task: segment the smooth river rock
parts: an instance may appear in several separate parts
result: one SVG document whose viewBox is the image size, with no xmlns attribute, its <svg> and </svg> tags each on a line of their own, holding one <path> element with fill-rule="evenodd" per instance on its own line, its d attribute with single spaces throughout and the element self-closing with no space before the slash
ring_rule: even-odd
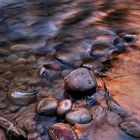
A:
<svg viewBox="0 0 140 140">
<path fill-rule="evenodd" d="M 121 122 L 119 125 L 120 129 L 127 134 L 132 136 L 136 138 L 140 138 L 140 122 L 130 121 L 123 121 L 125 122 Z"/>
<path fill-rule="evenodd" d="M 63 123 L 57 123 L 53 125 L 49 130 L 49 134 L 51 138 L 51 140 L 78 140 L 78 138 L 76 134 L 72 128 L 70 127 L 71 126 Z"/>
<path fill-rule="evenodd" d="M 44 116 L 51 116 L 56 114 L 56 112 L 58 101 L 54 98 L 45 98 L 39 102 L 37 106 L 37 113 Z"/>
<path fill-rule="evenodd" d="M 97 85 L 95 77 L 93 73 L 89 70 L 85 68 L 79 68 L 72 71 L 72 72 L 67 75 L 64 79 L 64 82 L 66 91 L 67 91 L 75 96 L 77 96 L 80 94 L 78 93 L 82 93 L 79 95 L 85 94 L 83 95 L 85 95 L 90 92 L 91 93 L 95 92 Z"/>
<path fill-rule="evenodd" d="M 90 112 L 85 108 L 79 108 L 79 109 L 72 111 L 66 114 L 66 120 L 71 124 L 79 123 L 80 124 L 84 124 L 88 123 L 92 121 L 92 116 Z"/>
<path fill-rule="evenodd" d="M 71 100 L 67 99 L 64 99 L 66 100 L 62 100 L 58 105 L 57 108 L 57 112 L 58 116 L 63 116 L 67 114 L 65 113 L 67 113 L 71 110 L 72 106 L 72 104 Z"/>
<path fill-rule="evenodd" d="M 28 93 L 16 91 L 10 91 L 12 92 L 8 92 L 7 95 L 8 99 L 12 102 L 12 104 L 24 106 L 28 105 L 34 101 L 35 101 L 35 100 L 37 93 Z"/>
</svg>

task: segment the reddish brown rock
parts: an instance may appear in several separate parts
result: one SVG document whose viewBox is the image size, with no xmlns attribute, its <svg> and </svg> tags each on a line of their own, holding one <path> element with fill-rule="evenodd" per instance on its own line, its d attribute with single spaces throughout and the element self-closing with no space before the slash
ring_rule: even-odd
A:
<svg viewBox="0 0 140 140">
<path fill-rule="evenodd" d="M 66 124 L 62 123 L 57 123 L 53 125 L 49 130 L 49 134 L 52 140 L 78 140 L 78 138 L 76 134 L 70 126 Z"/>
<path fill-rule="evenodd" d="M 72 103 L 71 100 L 67 99 L 66 99 L 62 101 L 58 104 L 57 109 L 57 113 L 59 116 L 63 116 L 70 111 L 72 107 Z"/>
</svg>

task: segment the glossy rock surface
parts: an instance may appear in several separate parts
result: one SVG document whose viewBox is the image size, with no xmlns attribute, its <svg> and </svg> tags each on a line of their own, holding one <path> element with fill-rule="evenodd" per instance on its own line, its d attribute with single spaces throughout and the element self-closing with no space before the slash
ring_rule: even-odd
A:
<svg viewBox="0 0 140 140">
<path fill-rule="evenodd" d="M 125 121 L 121 123 L 120 122 L 119 126 L 122 130 L 123 131 L 127 134 L 137 138 L 140 138 L 140 123 L 138 122 L 129 121 Z"/>
<path fill-rule="evenodd" d="M 52 98 L 46 98 L 42 100 L 38 103 L 37 108 L 37 113 L 41 115 L 48 116 L 55 115 L 56 113 L 57 105 L 58 103 L 56 99 Z"/>
<path fill-rule="evenodd" d="M 72 101 L 68 99 L 66 99 L 62 101 L 58 104 L 57 108 L 57 112 L 58 116 L 65 116 L 66 114 L 67 113 L 71 110 L 72 106 Z"/>
<path fill-rule="evenodd" d="M 87 69 L 85 68 L 81 68 L 77 69 L 73 71 L 64 78 L 65 88 L 68 92 L 75 92 L 75 94 L 78 94 L 78 92 L 85 92 L 85 96 L 86 94 L 86 92 L 94 92 L 97 86 L 95 78 L 93 73 Z"/>
<path fill-rule="evenodd" d="M 63 123 L 57 123 L 55 124 L 49 129 L 49 133 L 52 140 L 78 140 L 78 138 L 76 134 L 72 128 L 68 125 Z"/>
<path fill-rule="evenodd" d="M 84 108 L 80 108 L 74 111 L 72 111 L 66 114 L 66 120 L 71 124 L 79 123 L 80 124 L 85 124 L 90 122 L 91 120 L 92 122 L 92 117 L 91 113 L 86 109 Z"/>
</svg>

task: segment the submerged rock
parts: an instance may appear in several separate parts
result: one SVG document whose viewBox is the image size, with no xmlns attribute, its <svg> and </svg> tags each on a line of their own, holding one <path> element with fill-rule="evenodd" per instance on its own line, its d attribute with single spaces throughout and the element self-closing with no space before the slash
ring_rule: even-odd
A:
<svg viewBox="0 0 140 140">
<path fill-rule="evenodd" d="M 58 116 L 63 116 L 70 111 L 72 107 L 72 103 L 71 100 L 67 99 L 66 99 L 62 101 L 58 104 L 57 108 L 57 112 Z"/>
<path fill-rule="evenodd" d="M 79 123 L 80 124 L 84 124 L 88 123 L 92 121 L 92 116 L 90 112 L 85 108 L 80 108 L 74 111 L 72 111 L 66 114 L 66 120 L 71 124 Z"/>
<path fill-rule="evenodd" d="M 75 70 L 74 70 L 64 78 L 65 89 L 74 96 L 88 95 L 86 94 L 89 93 L 91 92 L 92 94 L 96 89 L 97 85 L 95 77 L 93 73 L 89 70 L 85 68 L 79 68 Z"/>
<path fill-rule="evenodd" d="M 42 100 L 38 103 L 37 108 L 37 113 L 44 116 L 51 116 L 56 114 L 56 112 L 58 101 L 54 98 L 46 98 Z"/>
<path fill-rule="evenodd" d="M 137 40 L 138 39 L 136 35 L 130 34 L 126 34 L 122 36 L 125 40 L 125 41 L 129 43 L 129 42 L 133 42 Z"/>
<path fill-rule="evenodd" d="M 120 52 L 124 50 L 125 48 L 126 50 L 126 45 L 127 47 L 125 40 L 122 38 L 116 38 L 113 43 L 113 44 L 117 49 L 118 52 Z"/>
<path fill-rule="evenodd" d="M 30 46 L 25 44 L 15 44 L 14 46 L 13 44 L 10 48 L 10 50 L 18 52 L 22 51 L 26 51 L 30 49 Z"/>
<path fill-rule="evenodd" d="M 72 128 L 68 125 L 63 123 L 57 123 L 53 125 L 49 130 L 49 134 L 51 138 L 51 140 L 78 140 L 78 138 L 76 134 Z"/>
<path fill-rule="evenodd" d="M 140 138 L 140 123 L 133 121 L 123 121 L 125 122 L 121 122 L 119 125 L 120 129 L 127 134 L 132 136 L 136 138 Z"/>
<path fill-rule="evenodd" d="M 125 109 L 118 104 L 112 97 L 109 97 L 106 102 L 107 102 L 107 103 L 109 110 L 113 111 L 114 112 L 126 115 L 128 114 L 126 109 Z"/>
<path fill-rule="evenodd" d="M 106 113 L 105 110 L 102 106 L 98 105 L 94 106 L 91 108 L 91 110 L 93 118 L 95 121 L 95 122 L 99 122 L 103 120 L 102 119 L 105 117 Z"/>
<path fill-rule="evenodd" d="M 36 97 L 37 93 L 27 93 L 16 91 L 12 91 L 14 92 L 9 92 L 8 91 L 7 96 L 12 103 L 13 104 L 18 105 L 22 105 L 20 106 L 24 105 L 27 105 L 34 101 Z"/>
<path fill-rule="evenodd" d="M 25 130 L 23 130 L 18 127 L 14 125 L 16 124 L 14 124 L 10 121 L 7 119 L 3 117 L 0 117 L 0 128 L 3 128 L 7 133 L 12 134 L 12 135 L 17 137 L 22 136 L 25 138 L 27 138 L 27 134 L 23 131 Z"/>
</svg>

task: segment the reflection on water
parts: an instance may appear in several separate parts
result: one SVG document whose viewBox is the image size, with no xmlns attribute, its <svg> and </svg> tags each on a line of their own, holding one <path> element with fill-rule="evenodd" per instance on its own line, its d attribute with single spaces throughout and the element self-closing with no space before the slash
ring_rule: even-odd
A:
<svg viewBox="0 0 140 140">
<path fill-rule="evenodd" d="M 37 101 L 44 97 L 50 96 L 54 96 L 59 99 L 63 98 L 63 77 L 73 69 L 83 66 L 92 66 L 95 72 L 102 75 L 107 70 L 111 68 L 110 60 L 114 59 L 114 56 L 121 53 L 125 53 L 128 48 L 131 50 L 137 38 L 135 35 L 139 36 L 140 12 L 140 1 L 138 0 L 82 0 L 37 0 L 0 0 L 0 90 L 1 94 L 0 95 L 1 107 L 0 114 L 9 118 L 19 127 L 23 129 L 23 126 L 20 122 L 24 120 L 21 113 L 23 110 L 28 113 L 30 112 L 34 113 L 34 104 L 28 107 L 19 109 L 16 106 L 12 107 L 11 103 L 6 98 L 4 93 L 14 90 L 26 92 L 39 92 Z M 123 134 L 116 128 L 111 129 L 108 125 L 108 131 L 103 134 L 104 140 L 106 139 L 110 140 L 114 139 L 110 134 L 120 140 L 134 140 L 132 138 Z M 91 128 L 88 136 L 90 140 L 96 139 L 100 139 L 101 132 L 103 133 L 105 128 L 101 128 L 100 133 L 98 129 L 94 138 Z M 39 71 L 43 65 L 47 70 L 46 73 L 40 76 Z M 127 34 L 133 35 L 130 42 L 123 36 Z M 15 116 L 11 110 L 14 108 L 16 114 Z M 28 132 L 28 125 L 24 128 Z M 42 139 L 45 139 L 45 134 L 43 134 Z M 11 104 L 11 108 L 7 107 Z M 47 135 L 46 139 L 48 139 Z"/>
</svg>

